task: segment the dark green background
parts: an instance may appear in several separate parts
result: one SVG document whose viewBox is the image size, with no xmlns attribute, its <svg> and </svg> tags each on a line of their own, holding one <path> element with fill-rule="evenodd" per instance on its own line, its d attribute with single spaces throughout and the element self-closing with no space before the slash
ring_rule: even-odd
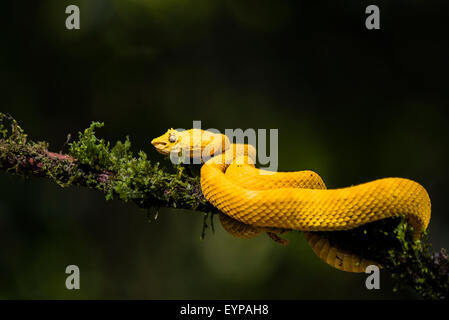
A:
<svg viewBox="0 0 449 320">
<path fill-rule="evenodd" d="M 432 199 L 431 239 L 436 249 L 449 244 L 449 222 L 446 202 L 449 194 L 448 57 L 449 5 L 442 1 L 271 1 L 147 0 L 25 1 L 11 0 L 0 3 L 0 110 L 14 115 L 33 140 L 48 140 L 53 151 L 60 151 L 68 133 L 74 135 L 94 121 L 104 121 L 106 125 L 98 134 L 111 141 L 130 136 L 135 151 L 144 150 L 154 161 L 164 161 L 148 142 L 169 128 L 190 128 L 193 120 L 202 120 L 204 128 L 279 128 L 279 170 L 313 169 L 322 176 L 329 188 L 343 187 L 383 177 L 398 176 L 416 180 L 425 186 Z M 368 291 L 363 284 L 367 275 L 344 273 L 328 267 L 313 254 L 300 233 L 290 233 L 290 246 L 284 248 L 264 236 L 251 240 L 238 240 L 225 233 L 217 221 L 215 234 L 208 233 L 204 241 L 199 240 L 203 217 L 196 212 L 162 209 L 156 222 L 148 223 L 144 212 L 132 205 L 114 201 L 106 202 L 102 194 L 81 188 L 62 189 L 48 181 L 36 179 L 27 180 L 0 173 L 0 298 L 148 298 L 152 299 L 241 298 L 334 298 L 417 298 L 411 290 L 403 290 L 395 295 L 388 273 L 381 273 L 381 291 Z M 65 290 L 65 267 L 74 263 L 81 268 L 81 291 Z M 78 4 L 81 11 L 81 30 L 71 32 L 65 28 L 65 6 Z M 375 3 L 381 8 L 381 30 L 369 31 L 365 28 L 365 7 Z"/>
</svg>

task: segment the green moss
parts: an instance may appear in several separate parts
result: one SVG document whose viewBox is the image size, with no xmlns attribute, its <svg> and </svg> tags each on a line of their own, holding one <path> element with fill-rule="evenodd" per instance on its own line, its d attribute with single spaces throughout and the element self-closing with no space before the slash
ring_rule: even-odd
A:
<svg viewBox="0 0 449 320">
<path fill-rule="evenodd" d="M 21 166 L 27 158 L 29 154 L 37 155 L 42 149 L 47 147 L 47 144 L 43 142 L 37 143 L 27 143 L 27 136 L 15 120 L 10 116 L 6 114 L 0 113 L 0 130 L 1 140 L 0 149 L 0 168 L 6 167 L 6 171 L 19 173 Z"/>
<path fill-rule="evenodd" d="M 3 140 L 4 139 L 7 137 L 8 130 L 5 127 L 3 123 L 0 123 L 0 136 Z"/>
<path fill-rule="evenodd" d="M 110 144 L 103 139 L 98 139 L 95 135 L 95 129 L 103 127 L 104 123 L 92 122 L 90 127 L 79 133 L 79 140 L 70 144 L 70 154 L 77 159 L 79 163 L 86 165 L 96 170 L 110 170 L 112 166 L 110 150 L 109 149 Z"/>
</svg>

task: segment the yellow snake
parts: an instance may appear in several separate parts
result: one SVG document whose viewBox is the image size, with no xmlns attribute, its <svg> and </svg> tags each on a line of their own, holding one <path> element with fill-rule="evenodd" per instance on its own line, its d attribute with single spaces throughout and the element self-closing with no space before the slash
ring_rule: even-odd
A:
<svg viewBox="0 0 449 320">
<path fill-rule="evenodd" d="M 249 144 L 230 144 L 227 136 L 199 129 L 180 131 L 171 129 L 151 142 L 159 153 L 167 155 L 171 153 L 184 155 L 194 159 L 202 156 L 206 160 L 201 168 L 201 188 L 206 199 L 222 212 L 220 220 L 224 228 L 232 235 L 242 238 L 250 238 L 266 231 L 270 237 L 279 242 L 286 242 L 276 235 L 289 230 L 303 230 L 305 237 L 314 252 L 326 263 L 340 270 L 351 272 L 365 272 L 366 266 L 377 263 L 360 257 L 348 251 L 331 245 L 328 239 L 312 231 L 331 231 L 352 229 L 368 223 L 391 217 L 404 216 L 413 227 L 415 239 L 419 237 L 429 224 L 431 208 L 430 198 L 424 187 L 411 180 L 400 178 L 385 178 L 354 186 L 337 189 L 327 189 L 321 177 L 313 171 L 283 172 L 271 173 L 255 168 L 256 150 Z"/>
</svg>

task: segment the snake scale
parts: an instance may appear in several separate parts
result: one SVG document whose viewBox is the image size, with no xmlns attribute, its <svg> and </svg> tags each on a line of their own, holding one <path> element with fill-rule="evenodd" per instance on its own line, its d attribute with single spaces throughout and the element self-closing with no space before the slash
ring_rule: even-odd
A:
<svg viewBox="0 0 449 320">
<path fill-rule="evenodd" d="M 349 230 L 374 221 L 404 215 L 414 230 L 414 237 L 418 238 L 427 227 L 430 220 L 431 205 L 429 196 L 424 187 L 412 180 L 401 178 L 385 178 L 350 187 L 329 190 L 319 175 L 313 171 L 281 172 L 271 173 L 255 167 L 256 151 L 252 145 L 244 144 L 231 144 L 227 136 L 199 129 L 192 129 L 183 131 L 170 129 L 163 135 L 150 141 L 158 152 L 165 155 L 182 153 L 192 159 L 200 157 L 206 160 L 201 167 L 201 188 L 206 199 L 223 213 L 219 215 L 222 226 L 232 235 L 241 238 L 251 238 L 265 231 L 273 239 L 281 243 L 286 243 L 277 235 L 289 230 L 303 231 L 306 239 L 316 255 L 329 265 L 343 271 L 354 272 L 365 272 L 366 266 L 377 263 L 360 257 L 355 254 L 332 245 L 329 240 L 314 231 L 326 231 Z"/>
</svg>

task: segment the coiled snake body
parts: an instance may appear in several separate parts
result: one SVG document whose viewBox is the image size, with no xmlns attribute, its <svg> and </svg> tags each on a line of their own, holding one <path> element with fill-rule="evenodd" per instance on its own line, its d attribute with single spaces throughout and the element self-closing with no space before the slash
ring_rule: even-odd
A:
<svg viewBox="0 0 449 320">
<path fill-rule="evenodd" d="M 201 168 L 201 185 L 202 191 L 207 200 L 221 211 L 220 220 L 224 228 L 235 237 L 250 238 L 264 232 L 278 242 L 286 241 L 276 235 L 287 230 L 303 230 L 306 239 L 315 253 L 328 264 L 340 270 L 352 272 L 364 272 L 367 266 L 376 263 L 360 257 L 348 251 L 331 245 L 328 239 L 313 231 L 327 231 L 346 230 L 379 220 L 403 215 L 413 227 L 416 239 L 427 228 L 430 218 L 431 205 L 429 197 L 423 186 L 411 180 L 400 178 L 387 178 L 345 188 L 335 189 L 327 189 L 321 177 L 313 171 L 283 172 L 270 173 L 264 170 L 255 168 L 256 150 L 249 144 L 231 144 L 226 136 L 199 129 L 180 131 L 171 129 L 151 142 L 159 152 L 166 155 L 183 153 L 191 158 L 201 157 L 206 160 Z"/>
</svg>

